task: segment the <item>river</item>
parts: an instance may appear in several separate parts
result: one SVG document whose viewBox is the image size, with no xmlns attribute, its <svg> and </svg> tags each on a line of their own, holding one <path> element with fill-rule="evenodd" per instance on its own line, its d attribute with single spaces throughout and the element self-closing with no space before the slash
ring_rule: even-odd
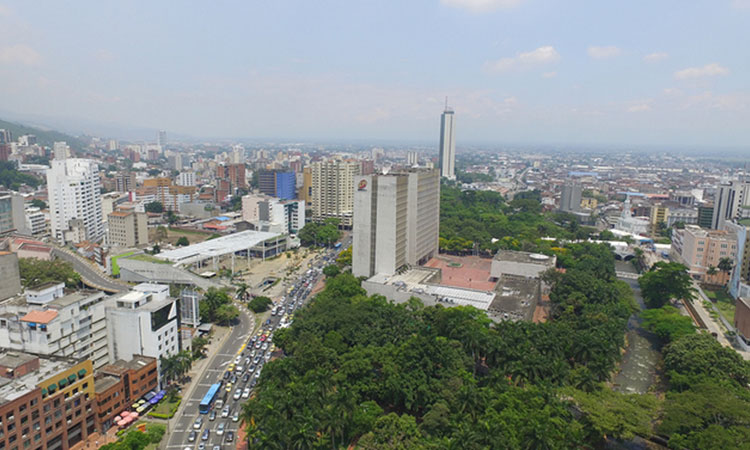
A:
<svg viewBox="0 0 750 450">
<path fill-rule="evenodd" d="M 613 379 L 613 390 L 625 393 L 646 393 L 656 381 L 658 364 L 660 356 L 657 338 L 651 333 L 642 328 L 639 314 L 633 314 L 628 321 L 627 344 L 620 366 L 620 371 Z M 638 285 L 637 280 L 622 278 L 622 280 L 629 284 L 640 307 L 645 309 L 645 305 Z M 617 261 L 616 266 L 618 271 L 629 272 L 635 272 L 632 263 Z"/>
</svg>

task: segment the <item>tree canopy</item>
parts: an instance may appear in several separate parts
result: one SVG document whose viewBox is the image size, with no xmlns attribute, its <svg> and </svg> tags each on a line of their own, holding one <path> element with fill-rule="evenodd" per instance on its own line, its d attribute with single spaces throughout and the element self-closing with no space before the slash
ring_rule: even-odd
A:
<svg viewBox="0 0 750 450">
<path fill-rule="evenodd" d="M 573 415 L 570 402 L 556 390 L 563 386 L 591 391 L 601 388 L 596 382 L 606 380 L 620 356 L 627 319 L 633 310 L 630 288 L 614 278 L 614 254 L 605 246 L 578 244 L 571 247 L 571 269 L 552 279 L 553 316 L 548 323 L 508 322 L 492 324 L 484 312 L 471 307 L 424 307 L 418 299 L 397 305 L 379 296 L 367 297 L 357 278 L 345 272 L 328 279 L 325 289 L 297 314 L 293 326 L 275 333 L 274 341 L 287 357 L 268 363 L 261 374 L 256 397 L 245 404 L 244 412 L 251 440 L 259 448 L 344 448 L 356 440 L 360 448 L 544 448 L 577 447 L 600 443 L 607 432 L 623 438 L 640 431 L 643 426 L 642 414 L 629 419 L 631 424 L 618 430 L 603 425 L 603 419 L 596 428 L 585 410 L 581 418 Z M 625 415 L 631 412 L 627 404 L 609 414 Z M 571 291 L 571 286 L 594 284 L 581 292 Z"/>
<path fill-rule="evenodd" d="M 239 311 L 232 303 L 231 297 L 223 290 L 211 287 L 207 291 L 199 305 L 201 320 L 223 324 L 227 324 L 235 320 L 239 317 Z"/>
<path fill-rule="evenodd" d="M 673 299 L 692 299 L 694 290 L 692 286 L 692 282 L 686 266 L 682 264 L 674 262 L 657 262 L 652 266 L 650 270 L 642 275 L 638 280 L 645 303 L 650 308 L 659 308 L 667 304 Z"/>
<path fill-rule="evenodd" d="M 36 189 L 42 183 L 41 179 L 27 173 L 17 170 L 15 162 L 9 161 L 0 161 L 0 186 L 13 190 L 18 190 L 23 185 L 27 185 Z"/>
<path fill-rule="evenodd" d="M 269 297 L 263 296 L 257 296 L 252 299 L 248 304 L 249 309 L 256 313 L 260 313 L 268 310 L 270 306 L 274 303 L 272 301 Z"/>
<path fill-rule="evenodd" d="M 19 258 L 19 270 L 23 286 L 33 288 L 49 282 L 64 282 L 67 287 L 80 287 L 81 283 L 81 277 L 73 268 L 72 264 L 62 260 L 56 259 L 48 261 L 32 258 Z"/>
<path fill-rule="evenodd" d="M 683 336 L 695 333 L 695 327 L 692 320 L 689 316 L 682 315 L 678 309 L 669 305 L 665 305 L 657 309 L 649 309 L 641 312 L 644 328 L 656 334 L 663 342 L 668 343 L 676 340 Z"/>
<path fill-rule="evenodd" d="M 323 223 L 311 222 L 307 223 L 299 232 L 300 243 L 307 246 L 314 245 L 327 245 L 329 246 L 336 242 L 340 237 L 340 232 L 338 228 L 339 222 L 337 219 L 326 219 Z"/>
<path fill-rule="evenodd" d="M 152 201 L 154 202 L 147 203 L 144 207 L 144 208 L 146 212 L 155 213 L 160 213 L 164 212 L 164 207 L 162 203 L 158 201 Z"/>
</svg>

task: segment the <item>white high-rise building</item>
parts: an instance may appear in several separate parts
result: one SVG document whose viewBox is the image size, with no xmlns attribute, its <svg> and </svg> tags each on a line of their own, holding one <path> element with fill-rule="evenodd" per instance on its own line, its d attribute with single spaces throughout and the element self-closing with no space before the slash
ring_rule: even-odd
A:
<svg viewBox="0 0 750 450">
<path fill-rule="evenodd" d="M 233 164 L 243 164 L 245 161 L 245 148 L 241 145 L 232 145 L 231 162 Z"/>
<path fill-rule="evenodd" d="M 53 154 L 55 160 L 63 160 L 71 157 L 71 152 L 69 147 L 66 142 L 54 142 L 53 147 Z"/>
<path fill-rule="evenodd" d="M 277 226 L 270 229 L 282 233 L 295 234 L 304 226 L 305 220 L 305 202 L 302 200 L 283 200 L 263 195 L 253 194 L 248 194 L 242 197 L 242 219 L 263 228 L 263 226 L 275 224 Z"/>
<path fill-rule="evenodd" d="M 51 168 L 47 170 L 47 180 L 52 236 L 62 244 L 66 242 L 65 231 L 69 229 L 72 220 L 78 219 L 82 222 L 86 241 L 99 241 L 104 234 L 100 180 L 97 163 L 93 160 L 73 158 L 69 159 L 51 161 Z"/>
<path fill-rule="evenodd" d="M 186 171 L 179 173 L 176 179 L 176 184 L 180 186 L 196 186 L 195 172 L 190 171 Z"/>
<path fill-rule="evenodd" d="M 316 162 L 311 165 L 312 207 L 312 217 L 314 221 L 322 221 L 329 218 L 338 219 L 342 227 L 352 227 L 352 222 L 354 195 L 354 178 L 360 174 L 361 166 L 359 161 L 333 161 Z"/>
<path fill-rule="evenodd" d="M 160 147 L 165 147 L 167 142 L 167 134 L 165 130 L 160 130 L 157 135 L 157 145 L 162 146 Z"/>
<path fill-rule="evenodd" d="M 724 229 L 725 222 L 740 218 L 743 207 L 750 206 L 750 181 L 744 180 L 733 180 L 726 184 L 719 185 L 715 198 L 711 229 Z"/>
<path fill-rule="evenodd" d="M 454 111 L 446 105 L 446 108 L 441 117 L 440 145 L 439 150 L 439 164 L 441 177 L 445 177 L 451 179 L 455 179 L 455 122 Z"/>
<path fill-rule="evenodd" d="M 418 153 L 415 151 L 410 151 L 408 152 L 407 153 L 407 164 L 412 167 L 418 165 Z"/>
<path fill-rule="evenodd" d="M 422 265 L 438 252 L 440 201 L 440 177 L 437 170 L 423 169 L 385 175 L 356 176 L 356 191 L 354 197 L 354 218 L 353 261 L 352 273 L 356 276 L 370 277 L 376 274 L 392 275 L 405 265 Z"/>
</svg>

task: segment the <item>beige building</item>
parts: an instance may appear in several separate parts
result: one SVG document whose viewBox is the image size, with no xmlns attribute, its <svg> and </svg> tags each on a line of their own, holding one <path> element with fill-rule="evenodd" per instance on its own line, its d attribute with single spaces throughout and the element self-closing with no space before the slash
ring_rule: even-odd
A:
<svg viewBox="0 0 750 450">
<path fill-rule="evenodd" d="M 687 225 L 683 230 L 677 229 L 673 230 L 672 247 L 672 254 L 674 258 L 688 267 L 689 272 L 693 278 L 706 282 L 717 284 L 725 284 L 728 280 L 730 274 L 719 270 L 718 265 L 722 258 L 728 258 L 734 263 L 737 252 L 736 234 L 721 230 L 706 230 L 694 225 Z M 713 266 L 716 272 L 713 276 L 708 273 Z"/>
<path fill-rule="evenodd" d="M 312 208 L 312 169 L 309 167 L 304 167 L 303 170 L 303 182 L 301 191 L 299 193 L 299 198 L 305 202 L 305 208 Z"/>
<path fill-rule="evenodd" d="M 354 183 L 355 177 L 360 174 L 360 162 L 354 161 L 330 160 L 332 161 L 316 162 L 311 165 L 312 207 L 312 220 L 317 221 L 322 221 L 329 218 L 339 219 L 342 227 L 351 227 L 353 223 L 354 193 L 355 188 Z"/>
<path fill-rule="evenodd" d="M 131 211 L 114 211 L 108 215 L 108 241 L 111 246 L 118 247 L 135 247 L 148 244 L 147 214 Z"/>
<path fill-rule="evenodd" d="M 440 175 L 437 170 L 429 169 L 382 175 L 365 175 L 356 177 L 354 203 L 353 275 L 370 277 L 376 274 L 392 275 L 406 265 L 421 265 L 438 253 L 440 194 Z"/>
</svg>

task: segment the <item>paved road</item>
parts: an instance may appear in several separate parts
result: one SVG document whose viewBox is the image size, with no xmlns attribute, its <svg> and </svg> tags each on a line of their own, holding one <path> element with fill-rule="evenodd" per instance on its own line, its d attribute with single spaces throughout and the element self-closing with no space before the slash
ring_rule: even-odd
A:
<svg viewBox="0 0 750 450">
<path fill-rule="evenodd" d="M 218 352 L 211 355 L 207 368 L 193 383 L 199 383 L 188 398 L 183 400 L 184 409 L 177 418 L 170 420 L 167 447 L 168 449 L 183 448 L 196 448 L 201 441 L 199 436 L 195 443 L 188 443 L 189 432 L 193 430 L 193 424 L 198 415 L 198 406 L 211 385 L 217 382 L 223 374 L 227 366 L 235 357 L 240 349 L 252 335 L 254 322 L 244 305 L 239 305 L 241 312 L 239 323 L 233 327 L 228 338 L 224 342 Z M 208 415 L 200 415 L 204 421 L 201 432 L 205 429 L 211 429 L 211 435 L 209 440 L 204 442 L 209 450 L 215 445 L 219 445 L 223 448 L 233 448 L 236 442 L 231 445 L 223 443 L 225 436 L 218 436 L 215 431 L 220 422 L 226 422 L 226 431 L 234 431 L 236 438 L 239 422 L 231 422 L 231 413 L 229 418 L 223 418 L 217 417 L 215 421 L 208 421 Z M 228 402 L 233 412 L 239 408 L 241 400 L 235 403 L 229 395 Z"/>
<path fill-rule="evenodd" d="M 91 266 L 89 262 L 85 261 L 69 252 L 53 247 L 52 251 L 55 256 L 71 263 L 75 271 L 80 274 L 84 283 L 94 288 L 110 293 L 122 292 L 130 289 L 122 284 L 114 282 L 101 274 Z"/>
</svg>

